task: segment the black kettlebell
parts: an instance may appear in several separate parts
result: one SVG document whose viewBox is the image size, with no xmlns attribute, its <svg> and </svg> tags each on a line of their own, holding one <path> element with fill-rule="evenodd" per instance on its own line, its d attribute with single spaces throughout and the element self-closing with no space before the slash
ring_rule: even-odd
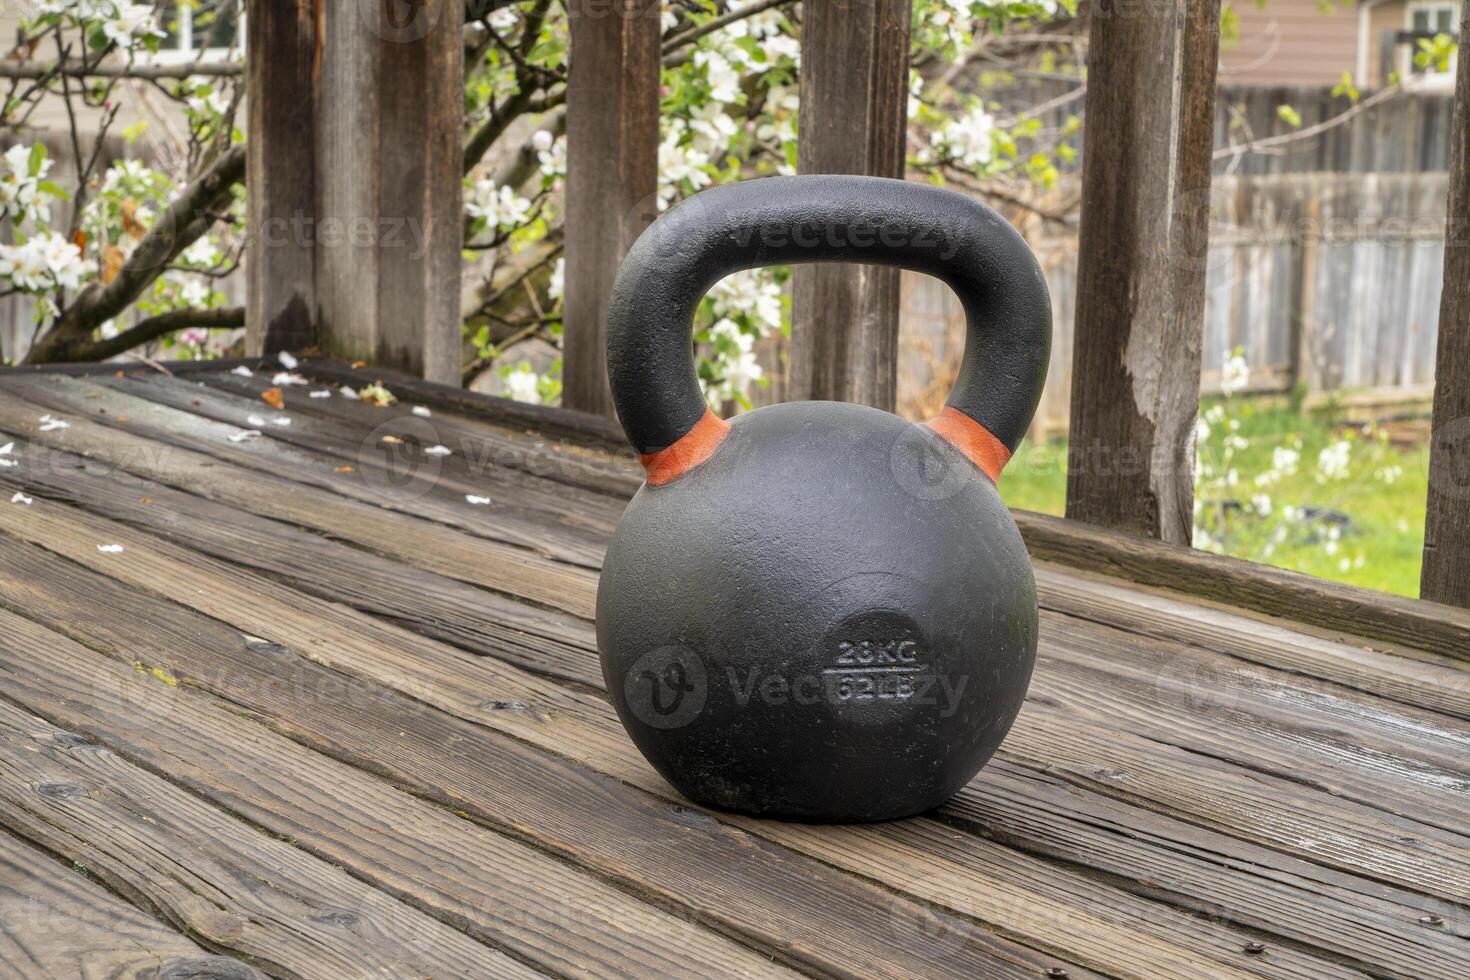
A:
<svg viewBox="0 0 1470 980">
<path fill-rule="evenodd" d="M 1043 273 L 1020 235 L 992 209 L 956 193 L 904 181 L 848 176 L 797 176 L 754 180 L 702 192 L 669 210 L 638 239 L 622 265 L 610 302 L 607 343 L 610 386 L 623 427 L 646 467 L 647 481 L 630 502 L 606 554 L 598 595 L 597 634 L 607 686 L 622 722 L 648 761 L 686 797 L 701 804 L 756 815 L 819 821 L 870 821 L 908 816 L 940 805 L 970 780 L 998 747 L 1021 708 L 1034 663 L 1038 607 L 1027 551 L 994 483 L 1029 424 L 1043 387 L 1049 356 L 1051 310 Z M 968 323 L 967 346 L 956 386 L 941 416 L 922 426 L 872 408 L 834 402 L 778 403 L 723 422 L 707 409 L 691 359 L 692 318 L 705 291 L 727 274 L 760 266 L 833 260 L 905 267 L 941 278 L 962 300 Z"/>
</svg>

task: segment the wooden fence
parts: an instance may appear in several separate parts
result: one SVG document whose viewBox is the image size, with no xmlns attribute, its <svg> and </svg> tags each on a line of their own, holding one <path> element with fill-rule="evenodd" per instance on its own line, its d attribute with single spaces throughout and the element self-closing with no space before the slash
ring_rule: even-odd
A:
<svg viewBox="0 0 1470 980">
<path fill-rule="evenodd" d="M 1345 173 L 1443 171 L 1449 167 L 1454 97 L 1448 93 L 1408 89 L 1377 102 L 1375 90 L 1362 90 L 1356 103 L 1347 94 L 1335 94 L 1330 86 L 1220 85 L 1215 106 L 1214 142 L 1217 148 L 1253 146 L 1269 139 L 1283 142 L 1242 154 L 1238 160 L 1224 155 L 1213 161 L 1216 175 L 1258 175 L 1315 172 Z M 1019 79 L 998 93 L 990 92 L 1008 112 L 1023 113 L 1034 106 L 1050 103 L 1076 88 L 1076 82 L 1053 79 Z M 1062 104 L 1041 118 L 1046 129 L 1060 128 L 1083 107 L 1079 101 Z M 1083 140 L 1079 135 L 1068 142 L 1078 156 L 1069 168 L 1081 169 Z M 1279 113 L 1282 106 L 1292 107 L 1299 120 L 1288 121 Z M 1316 131 L 1321 124 L 1341 118 L 1341 122 Z"/>
<path fill-rule="evenodd" d="M 1314 396 L 1338 395 L 1393 411 L 1402 406 L 1427 408 L 1432 392 L 1444 252 L 1447 176 L 1444 172 L 1382 174 L 1293 174 L 1215 179 L 1211 196 L 1213 208 L 1206 272 L 1206 298 L 1202 348 L 1202 392 L 1217 393 L 1225 361 L 1240 347 L 1250 370 L 1249 391 L 1288 392 L 1299 385 Z M 899 408 L 913 418 L 931 415 L 957 371 L 964 340 L 964 312 L 948 289 L 936 280 L 912 274 L 905 277 L 899 381 Z M 1054 341 L 1051 371 L 1033 431 L 1050 434 L 1068 430 L 1077 264 L 1076 237 L 1033 242 L 1049 281 L 1054 307 Z"/>
<path fill-rule="evenodd" d="M 1179 258 L 1208 255 L 1210 177 L 1214 160 L 1220 1 L 1194 0 L 1139 5 L 1125 0 L 1097 0 L 1089 6 L 1088 93 L 1073 323 L 1068 517 L 1186 545 L 1190 542 L 1194 468 L 1193 438 L 1204 355 L 1209 264 Z M 461 131 L 461 3 L 439 0 L 413 5 L 415 33 L 385 29 L 379 5 L 292 0 L 273 15 L 250 19 L 252 220 L 310 210 L 310 217 L 414 215 L 440 231 L 428 255 L 387 266 L 370 249 L 349 269 L 331 265 L 310 241 L 252 264 L 250 342 L 265 353 L 309 337 L 330 352 L 377 358 L 433 376 L 448 372 L 439 354 L 459 341 L 460 319 L 435 297 L 458 292 L 458 149 L 442 138 Z M 566 278 L 600 285 L 568 292 L 565 356 L 568 377 L 586 377 L 602 362 L 602 291 L 623 256 L 626 204 L 650 184 L 658 161 L 646 125 L 597 126 L 598 119 L 640 120 L 658 87 L 659 5 L 651 0 L 568 0 L 569 16 L 589 20 L 575 35 L 571 69 L 599 75 L 579 80 L 568 113 L 569 183 L 599 169 L 601 193 L 568 210 L 568 238 L 595 243 L 568 255 Z M 1434 436 L 1423 581 L 1424 596 L 1470 606 L 1470 250 L 1459 244 L 1470 238 L 1470 58 L 1460 58 L 1449 185 L 1445 291 L 1440 313 Z M 887 84 L 907 54 L 906 30 L 895 30 L 891 18 L 908 16 L 909 4 L 882 2 L 883 16 L 853 17 L 850 0 L 805 0 L 806 22 L 838 24 L 818 41 L 823 56 L 802 59 L 803 100 L 853 106 L 842 127 L 802 140 L 800 168 L 841 155 L 822 141 L 881 149 L 904 137 L 907 86 Z M 897 304 L 884 303 L 870 315 L 843 318 L 837 304 L 797 310 L 795 331 L 842 339 L 844 350 L 893 350 L 898 342 Z M 863 378 L 813 371 L 807 398 L 857 391 L 891 411 L 893 362 L 871 359 L 842 368 Z M 862 295 L 862 267 L 846 267 L 825 282 L 823 294 Z M 568 387 L 568 407 L 607 411 L 600 389 L 579 393 Z M 1360 276 L 1355 254 L 1353 279 L 1383 278 L 1365 259 Z M 854 165 L 877 170 L 887 157 L 874 151 Z M 392 180 L 412 172 L 422 181 Z"/>
</svg>

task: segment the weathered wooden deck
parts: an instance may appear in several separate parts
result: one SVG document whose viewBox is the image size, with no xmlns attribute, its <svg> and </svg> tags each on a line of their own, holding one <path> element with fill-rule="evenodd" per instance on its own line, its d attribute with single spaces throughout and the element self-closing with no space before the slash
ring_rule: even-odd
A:
<svg viewBox="0 0 1470 980">
<path fill-rule="evenodd" d="M 687 976 L 1034 977 L 1470 977 L 1470 668 L 1470 617 L 1434 606 L 1387 599 L 1030 517 L 1023 522 L 1034 553 L 1090 567 L 1038 562 L 1043 648 L 1027 707 L 999 755 L 961 796 L 936 814 L 895 824 L 840 828 L 764 823 L 685 806 L 632 749 L 603 696 L 590 620 L 601 548 L 640 477 L 606 423 L 390 380 L 402 403 L 389 409 L 307 392 L 374 375 L 316 363 L 302 369 L 321 383 L 286 388 L 284 413 L 259 399 L 271 372 L 7 373 L 0 377 L 0 444 L 14 440 L 0 487 L 0 976 L 294 977 Z M 1107 570 L 1250 604 L 1250 611 L 1097 573 Z M 419 467 L 389 474 L 392 453 Z"/>
</svg>

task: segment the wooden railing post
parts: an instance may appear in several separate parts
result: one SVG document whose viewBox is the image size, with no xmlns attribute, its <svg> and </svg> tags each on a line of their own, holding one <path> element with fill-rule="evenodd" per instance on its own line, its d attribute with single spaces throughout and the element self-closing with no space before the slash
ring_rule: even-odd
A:
<svg viewBox="0 0 1470 980">
<path fill-rule="evenodd" d="M 804 173 L 832 173 L 900 177 L 904 175 L 911 17 L 911 0 L 805 0 L 803 7 L 800 95 L 799 170 Z M 861 403 L 892 411 L 896 402 L 900 278 L 897 269 L 850 265 L 798 266 L 793 283 L 793 324 L 789 378 L 791 399 L 829 399 Z"/>
<path fill-rule="evenodd" d="M 1427 511 L 1421 582 L 1421 597 L 1470 608 L 1470 53 L 1463 41 L 1470 36 L 1470 0 L 1466 0 L 1462 9 L 1446 233 L 1444 276 L 1439 325 Z"/>
<path fill-rule="evenodd" d="M 1198 408 L 1220 1 L 1184 0 L 1175 3 L 1096 0 L 1091 16 L 1082 209 L 1077 294 L 1066 517 L 1126 530 L 1185 545 L 1191 543 L 1194 466 L 1193 432 Z"/>
<path fill-rule="evenodd" d="M 606 310 L 616 272 L 629 247 L 656 212 L 660 65 L 660 8 L 657 0 L 569 0 L 570 40 L 567 115 L 568 160 L 566 191 L 563 406 L 611 417 L 613 411 L 605 364 Z"/>
<path fill-rule="evenodd" d="M 254 353 L 298 344 L 308 332 L 325 354 L 401 368 L 437 381 L 458 383 L 461 357 L 460 282 L 463 71 L 462 4 L 449 0 L 356 0 L 326 3 L 295 0 L 287 4 L 251 4 L 249 19 L 251 106 L 250 157 L 251 227 L 249 347 Z"/>
<path fill-rule="evenodd" d="M 249 92 L 247 132 L 247 224 L 251 237 L 248 245 L 246 321 L 247 349 L 256 354 L 306 346 L 315 342 L 316 301 L 313 249 L 301 236 L 290 233 L 295 223 L 315 213 L 315 148 L 310 136 L 314 128 L 314 105 L 311 93 L 318 26 L 312 0 L 296 0 L 290 3 L 252 3 L 247 20 L 247 88 Z"/>
</svg>

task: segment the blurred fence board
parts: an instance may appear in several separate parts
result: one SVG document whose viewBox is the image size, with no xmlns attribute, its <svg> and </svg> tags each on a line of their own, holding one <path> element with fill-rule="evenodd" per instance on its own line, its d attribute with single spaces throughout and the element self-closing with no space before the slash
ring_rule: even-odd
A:
<svg viewBox="0 0 1470 980">
<path fill-rule="evenodd" d="M 1220 391 L 1221 370 L 1235 348 L 1243 348 L 1253 391 L 1287 392 L 1300 381 L 1317 394 L 1372 389 L 1385 401 L 1421 401 L 1433 378 L 1444 248 L 1445 173 L 1400 174 L 1305 174 L 1217 179 L 1208 267 L 1202 386 L 1206 395 Z M 905 276 L 900 364 L 900 411 L 919 418 L 942 400 L 957 369 L 963 345 L 963 313 L 949 289 L 936 280 L 910 274 Z M 1067 425 L 1075 288 L 1076 239 L 1062 238 L 1033 243 L 1049 280 L 1055 314 L 1052 368 L 1035 425 L 1044 433 L 1064 431 Z"/>
<path fill-rule="evenodd" d="M 1264 151 L 1249 152 L 1234 164 L 1228 156 L 1215 162 L 1216 175 L 1252 176 L 1307 172 L 1393 173 L 1448 170 L 1453 96 L 1447 92 L 1409 91 L 1361 112 L 1328 130 Z M 1219 86 L 1215 114 L 1215 146 L 1220 148 L 1300 131 L 1339 116 L 1354 107 L 1347 95 L 1333 95 L 1330 87 L 1223 85 Z M 1051 79 L 1019 79 L 1001 92 L 986 92 L 1008 112 L 1019 113 L 1061 97 L 1075 88 L 1076 82 Z M 1068 116 L 1082 114 L 1082 100 L 1064 103 L 1041 117 L 1044 129 L 1065 126 Z M 1080 134 L 1066 141 L 1078 156 L 1062 169 L 1080 173 L 1082 141 Z M 1280 118 L 1279 106 L 1290 105 L 1302 119 L 1297 127 Z M 1363 89 L 1359 100 L 1368 99 L 1374 91 Z"/>
</svg>

